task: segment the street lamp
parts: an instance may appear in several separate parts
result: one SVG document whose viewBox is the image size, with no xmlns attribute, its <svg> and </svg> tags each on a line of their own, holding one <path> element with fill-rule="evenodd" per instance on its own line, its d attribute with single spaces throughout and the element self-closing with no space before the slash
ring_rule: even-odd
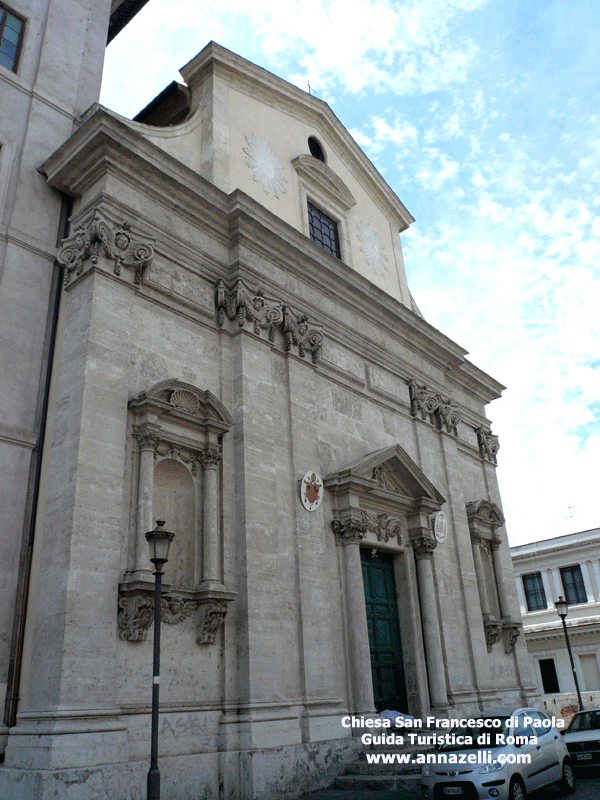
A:
<svg viewBox="0 0 600 800">
<path fill-rule="evenodd" d="M 568 603 L 561 595 L 555 603 L 556 610 L 559 617 L 561 618 L 570 661 L 579 704 L 579 711 L 583 710 L 583 704 L 573 657 L 569 638 L 566 623 L 566 619 L 568 612 Z"/>
<path fill-rule="evenodd" d="M 147 778 L 147 800 L 160 800 L 160 772 L 158 768 L 158 723 L 159 699 L 160 647 L 161 598 L 162 569 L 168 558 L 170 545 L 174 538 L 174 533 L 164 531 L 165 520 L 158 520 L 156 529 L 145 534 L 150 549 L 150 560 L 155 566 L 154 625 L 153 660 L 152 710 L 151 727 L 151 754 L 150 767 Z"/>
</svg>

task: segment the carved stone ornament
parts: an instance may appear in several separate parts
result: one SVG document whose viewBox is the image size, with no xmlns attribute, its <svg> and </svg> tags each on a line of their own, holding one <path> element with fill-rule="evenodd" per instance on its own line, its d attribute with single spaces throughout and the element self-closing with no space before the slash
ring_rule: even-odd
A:
<svg viewBox="0 0 600 800">
<path fill-rule="evenodd" d="M 214 469 L 218 467 L 221 459 L 221 453 L 217 449 L 207 448 L 200 452 L 198 460 L 205 469 Z"/>
<path fill-rule="evenodd" d="M 486 644 L 488 652 L 491 652 L 494 644 L 501 639 L 503 627 L 501 622 L 494 620 L 489 620 L 484 622 Z"/>
<path fill-rule="evenodd" d="M 147 631 L 154 619 L 154 602 L 151 593 L 132 593 L 120 597 L 118 603 L 118 611 L 117 618 L 119 638 L 124 641 L 135 642 L 146 641 Z"/>
<path fill-rule="evenodd" d="M 161 621 L 172 626 L 178 624 L 197 613 L 197 625 L 196 640 L 198 644 L 213 644 L 218 631 L 223 624 L 227 611 L 228 603 L 234 599 L 234 593 L 224 591 L 214 592 L 214 596 L 201 591 L 184 596 L 175 592 L 164 592 L 161 598 Z M 120 584 L 117 616 L 118 634 L 121 640 L 132 642 L 142 642 L 146 640 L 148 631 L 154 619 L 154 584 L 138 581 L 130 584 L 126 582 Z"/>
<path fill-rule="evenodd" d="M 371 266 L 378 275 L 383 275 L 388 271 L 387 260 L 379 235 L 374 229 L 370 222 L 361 221 L 358 227 L 359 237 L 361 245 L 361 250 L 365 255 L 369 266 Z"/>
<path fill-rule="evenodd" d="M 438 544 L 436 540 L 430 537 L 422 536 L 418 536 L 414 538 L 411 538 L 411 542 L 416 560 L 429 559 L 433 559 L 433 553 Z"/>
<path fill-rule="evenodd" d="M 125 221 L 116 226 L 106 218 L 100 210 L 96 209 L 87 224 L 76 228 L 74 235 L 64 240 L 57 256 L 58 263 L 65 269 L 65 287 L 75 278 L 79 277 L 83 272 L 86 261 L 90 260 L 92 269 L 97 266 L 100 252 L 114 262 L 113 269 L 115 275 L 120 275 L 123 267 L 135 270 L 134 281 L 136 285 L 141 284 L 144 268 L 150 265 L 154 255 L 153 240 L 142 240 L 135 238 L 131 232 L 129 223 Z"/>
<path fill-rule="evenodd" d="M 402 538 L 403 524 L 402 520 L 391 517 L 386 513 L 372 514 L 362 510 L 362 519 L 366 526 L 367 530 L 376 534 L 378 541 L 388 542 L 395 537 L 399 545 L 402 544 Z"/>
<path fill-rule="evenodd" d="M 417 383 L 414 379 L 410 379 L 408 382 L 411 405 L 411 414 L 416 417 L 420 415 L 423 420 L 428 420 L 440 430 L 444 429 L 448 432 L 458 436 L 458 426 L 462 420 L 462 416 L 459 410 L 450 399 L 443 398 L 440 394 L 429 390 L 426 385 Z"/>
<path fill-rule="evenodd" d="M 178 460 L 185 465 L 194 478 L 198 476 L 198 464 L 202 465 L 202 451 L 176 445 L 170 442 L 160 439 L 154 449 L 154 462 L 156 463 L 163 459 L 171 459 Z M 134 435 L 140 442 L 140 433 Z"/>
<path fill-rule="evenodd" d="M 504 652 L 508 655 L 514 652 L 517 640 L 521 632 L 519 623 L 510 622 L 503 624 L 503 632 Z"/>
<path fill-rule="evenodd" d="M 243 148 L 247 156 L 246 165 L 252 169 L 254 181 L 261 183 L 266 194 L 272 193 L 277 199 L 285 190 L 285 184 L 287 180 L 283 175 L 284 166 L 278 157 L 276 152 L 268 143 L 264 137 L 259 137 L 254 133 L 245 137 L 247 146 Z"/>
<path fill-rule="evenodd" d="M 497 454 L 500 448 L 499 439 L 498 435 L 493 435 L 490 429 L 479 427 L 476 431 L 480 455 L 481 459 L 490 461 L 492 464 L 497 465 Z"/>
<path fill-rule="evenodd" d="M 365 536 L 367 532 L 367 527 L 364 520 L 353 517 L 344 521 L 337 519 L 332 520 L 332 526 L 336 539 L 337 545 L 343 545 L 358 544 Z"/>
<path fill-rule="evenodd" d="M 385 490 L 397 493 L 400 491 L 399 487 L 395 481 L 391 472 L 385 466 L 378 466 L 373 469 L 372 476 L 378 486 Z"/>
<path fill-rule="evenodd" d="M 196 415 L 200 409 L 200 401 L 198 396 L 190 390 L 178 388 L 171 392 L 169 399 L 169 403 L 176 408 L 186 412 L 192 415 Z"/>
<path fill-rule="evenodd" d="M 293 345 L 297 345 L 299 356 L 303 358 L 308 350 L 311 354 L 311 359 L 313 364 L 318 363 L 320 352 L 324 337 L 321 329 L 310 325 L 308 320 L 308 316 L 304 314 L 298 315 L 288 306 L 284 306 L 284 323 L 285 347 L 286 352 L 290 351 Z"/>
<path fill-rule="evenodd" d="M 229 291 L 224 281 L 220 278 L 216 287 L 217 324 L 222 328 L 226 318 L 237 321 L 239 327 L 243 328 L 247 322 L 251 323 L 255 334 L 260 336 L 261 330 L 267 330 L 269 342 L 275 343 L 277 330 L 283 334 L 286 352 L 290 352 L 293 346 L 297 347 L 299 356 L 304 357 L 307 351 L 311 353 L 312 361 L 315 365 L 319 361 L 321 347 L 324 339 L 322 329 L 309 323 L 307 315 L 294 312 L 290 306 L 286 305 L 280 300 L 266 296 L 261 288 L 252 293 L 240 278 Z"/>
<path fill-rule="evenodd" d="M 201 601 L 198 614 L 196 638 L 197 643 L 201 645 L 214 643 L 216 635 L 219 629 L 223 624 L 227 611 L 228 601 L 219 599 L 208 599 Z"/>
</svg>

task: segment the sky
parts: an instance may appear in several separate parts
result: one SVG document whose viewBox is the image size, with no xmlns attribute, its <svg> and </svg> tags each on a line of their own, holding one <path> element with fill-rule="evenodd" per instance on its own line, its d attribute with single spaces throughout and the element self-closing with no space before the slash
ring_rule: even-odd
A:
<svg viewBox="0 0 600 800">
<path fill-rule="evenodd" d="M 178 70 L 212 40 L 304 89 L 327 102 L 417 221 L 402 236 L 409 285 L 424 318 L 469 351 L 469 359 L 509 388 L 486 411 L 499 438 L 498 474 L 510 544 L 515 545 L 600 526 L 600 343 L 598 320 L 600 312 L 600 7 L 595 2 L 554 0 L 257 0 L 253 1 L 151 0 L 107 49 L 101 103 L 131 117 L 178 75 Z"/>
</svg>

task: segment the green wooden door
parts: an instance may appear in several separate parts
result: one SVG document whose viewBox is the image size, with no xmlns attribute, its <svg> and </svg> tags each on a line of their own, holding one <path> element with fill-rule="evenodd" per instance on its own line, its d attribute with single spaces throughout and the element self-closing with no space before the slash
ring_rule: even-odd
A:
<svg viewBox="0 0 600 800">
<path fill-rule="evenodd" d="M 367 616 L 375 706 L 377 712 L 386 709 L 408 712 L 401 647 L 398 609 L 392 555 L 379 551 L 374 552 L 361 548 L 361 557 Z"/>
</svg>

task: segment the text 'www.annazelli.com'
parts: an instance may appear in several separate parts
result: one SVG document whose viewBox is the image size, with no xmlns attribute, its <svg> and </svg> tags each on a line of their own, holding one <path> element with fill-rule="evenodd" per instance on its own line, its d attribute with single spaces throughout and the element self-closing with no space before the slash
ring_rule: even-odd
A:
<svg viewBox="0 0 600 800">
<path fill-rule="evenodd" d="M 432 753 L 413 755 L 409 753 L 393 753 L 369 752 L 365 753 L 367 764 L 387 764 L 420 765 L 428 764 L 443 765 L 459 765 L 463 764 L 474 765 L 490 764 L 496 761 L 499 765 L 510 764 L 531 764 L 531 755 L 523 753 L 519 754 L 508 753 L 494 754 L 489 750 L 466 754 L 454 753 Z"/>
</svg>

